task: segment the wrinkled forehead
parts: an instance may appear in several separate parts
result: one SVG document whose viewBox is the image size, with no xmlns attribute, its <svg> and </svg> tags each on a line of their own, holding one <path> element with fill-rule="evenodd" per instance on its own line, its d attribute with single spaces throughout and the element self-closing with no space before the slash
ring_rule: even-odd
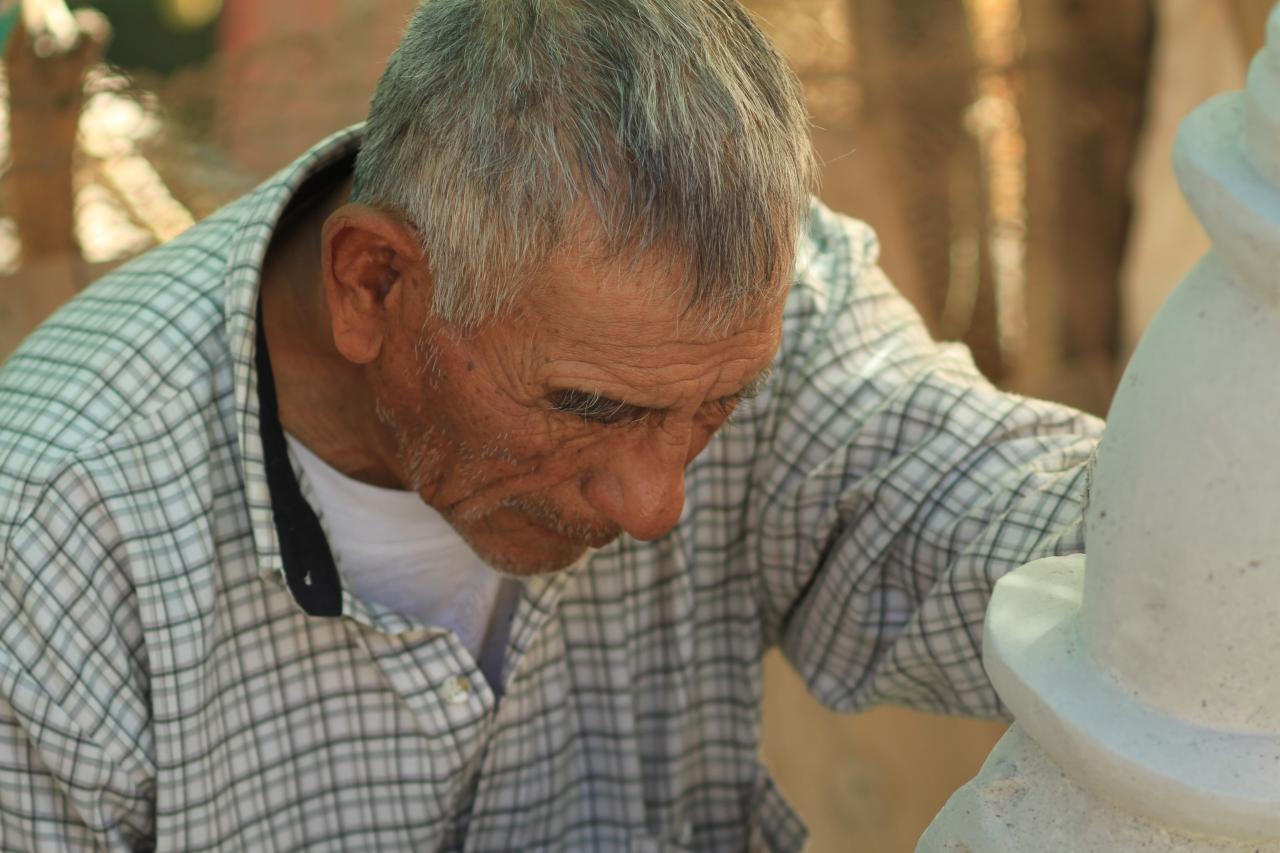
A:
<svg viewBox="0 0 1280 853">
<path fill-rule="evenodd" d="M 739 328 L 756 326 L 778 314 L 791 282 L 793 257 L 789 254 L 780 266 L 784 272 L 770 281 L 735 282 L 727 270 L 719 277 L 700 273 L 682 252 L 678 240 L 661 240 L 652 244 L 617 240 L 615 235 L 604 233 L 597 218 L 587 215 L 577 216 L 573 232 L 531 276 L 527 293 L 529 305 L 543 310 L 572 308 L 587 312 L 597 307 L 607 319 L 620 312 L 642 309 L 650 313 L 650 321 L 681 328 L 687 334 L 710 339 L 730 335 Z"/>
<path fill-rule="evenodd" d="M 520 367 L 535 386 L 597 395 L 629 406 L 664 411 L 744 393 L 767 375 L 781 341 L 781 311 L 774 308 L 759 311 L 731 324 L 711 328 L 682 315 L 678 301 L 645 299 L 630 292 L 603 299 L 603 287 L 573 284 L 543 303 L 547 310 L 526 327 L 529 345 Z"/>
</svg>

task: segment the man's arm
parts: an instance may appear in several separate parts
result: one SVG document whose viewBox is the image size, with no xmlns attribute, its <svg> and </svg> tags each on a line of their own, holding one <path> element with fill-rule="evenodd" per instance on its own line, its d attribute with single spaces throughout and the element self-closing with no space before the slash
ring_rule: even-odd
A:
<svg viewBox="0 0 1280 853">
<path fill-rule="evenodd" d="M 875 266 L 875 241 L 865 227 L 818 208 L 810 232 L 814 252 L 793 303 L 778 375 L 761 415 L 751 514 L 758 524 L 753 543 L 760 568 L 762 606 L 769 631 L 818 699 L 834 709 L 851 712 L 885 700 L 937 712 L 992 715 L 1001 709 L 981 667 L 982 624 L 991 586 L 1006 572 L 1038 556 L 1084 550 L 1082 510 L 1087 465 L 1101 427 L 1097 420 L 1056 405 L 999 392 L 979 375 L 964 347 L 933 343 L 915 312 Z"/>
<path fill-rule="evenodd" d="M 155 768 L 151 766 L 150 717 L 142 660 L 144 640 L 136 616 L 135 593 L 117 559 L 124 546 L 84 479 L 68 471 L 49 486 L 32 515 L 10 528 L 5 541 L 0 541 L 0 848 L 7 850 L 148 849 L 153 826 Z"/>
</svg>

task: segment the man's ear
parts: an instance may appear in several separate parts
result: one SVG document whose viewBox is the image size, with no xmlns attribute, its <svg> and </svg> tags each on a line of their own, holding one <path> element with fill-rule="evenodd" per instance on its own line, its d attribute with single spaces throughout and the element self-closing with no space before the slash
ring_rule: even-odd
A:
<svg viewBox="0 0 1280 853">
<path fill-rule="evenodd" d="M 393 313 L 402 308 L 417 284 L 429 291 L 430 283 L 417 237 L 409 225 L 398 217 L 365 205 L 351 203 L 338 208 L 326 220 L 321 234 L 322 270 L 335 345 L 344 357 L 357 364 L 367 364 L 377 358 L 388 334 Z M 429 292 L 418 297 L 430 300 Z"/>
</svg>

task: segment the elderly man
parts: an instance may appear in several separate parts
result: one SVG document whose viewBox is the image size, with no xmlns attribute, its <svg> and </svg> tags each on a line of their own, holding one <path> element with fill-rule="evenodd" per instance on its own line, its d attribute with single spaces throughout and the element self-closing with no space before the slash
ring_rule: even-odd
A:
<svg viewBox="0 0 1280 853">
<path fill-rule="evenodd" d="M 0 372 L 0 848 L 796 850 L 804 833 L 758 762 L 761 655 L 778 644 L 821 702 L 847 712 L 887 699 L 937 711 L 993 714 L 999 707 L 978 662 L 983 608 L 995 577 L 1032 557 L 1081 549 L 1080 500 L 1097 424 L 1059 407 L 998 393 L 979 377 L 962 347 L 936 345 L 878 270 L 870 232 L 808 201 L 814 167 L 797 83 L 734 0 L 430 0 L 420 6 L 376 91 L 367 125 L 330 137 L 250 195 L 92 286 L 37 331 Z"/>
</svg>

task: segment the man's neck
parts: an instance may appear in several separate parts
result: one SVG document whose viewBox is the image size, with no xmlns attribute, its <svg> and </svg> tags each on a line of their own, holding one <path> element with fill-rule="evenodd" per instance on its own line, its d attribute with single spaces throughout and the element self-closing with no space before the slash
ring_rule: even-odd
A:
<svg viewBox="0 0 1280 853">
<path fill-rule="evenodd" d="M 393 446 L 376 416 L 364 369 L 345 360 L 334 345 L 321 265 L 321 234 L 326 218 L 349 199 L 351 182 L 349 177 L 327 187 L 317 187 L 313 196 L 300 199 L 279 223 L 264 262 L 261 281 L 262 319 L 277 388 L 279 420 L 285 430 L 342 473 L 369 484 L 393 488 L 403 488 L 395 467 Z"/>
</svg>

